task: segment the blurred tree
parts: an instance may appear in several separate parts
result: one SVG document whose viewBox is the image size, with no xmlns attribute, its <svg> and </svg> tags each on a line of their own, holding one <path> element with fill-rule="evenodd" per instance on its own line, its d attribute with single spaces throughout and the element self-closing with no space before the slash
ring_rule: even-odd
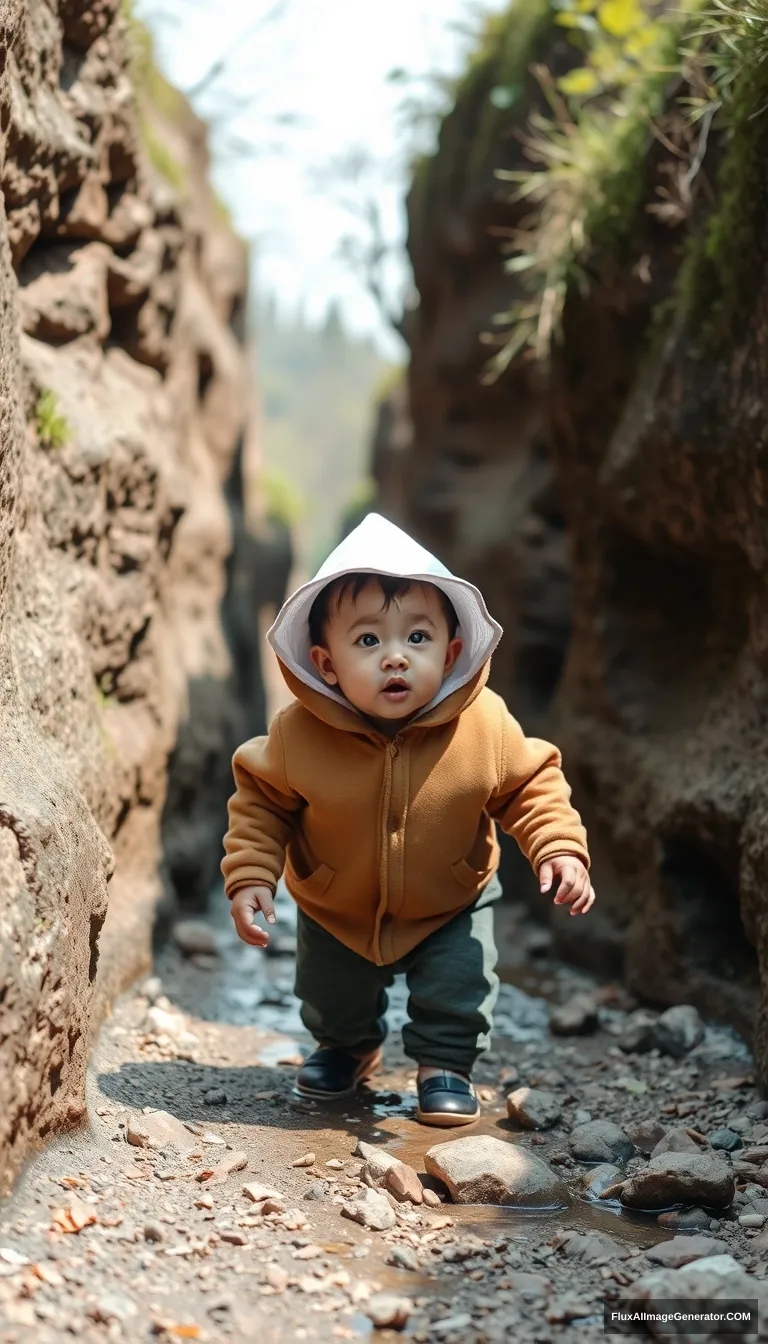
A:
<svg viewBox="0 0 768 1344">
<path fill-rule="evenodd" d="M 281 317 L 273 299 L 263 298 L 257 308 L 257 361 L 263 408 L 263 453 L 266 472 L 273 495 L 287 505 L 306 563 L 313 569 L 336 544 L 344 515 L 351 502 L 359 500 L 361 484 L 367 476 L 373 399 L 378 386 L 391 369 L 370 339 L 355 336 L 346 329 L 338 307 L 332 304 L 322 325 L 312 326 L 303 316 Z"/>
</svg>

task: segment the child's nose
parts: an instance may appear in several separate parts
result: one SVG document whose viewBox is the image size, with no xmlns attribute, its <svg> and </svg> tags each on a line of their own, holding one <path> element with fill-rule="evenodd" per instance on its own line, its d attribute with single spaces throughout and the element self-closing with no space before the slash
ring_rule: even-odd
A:
<svg viewBox="0 0 768 1344">
<path fill-rule="evenodd" d="M 383 664 L 385 667 L 396 666 L 408 666 L 408 661 L 407 657 L 402 649 L 397 647 L 386 650 L 383 659 Z"/>
</svg>

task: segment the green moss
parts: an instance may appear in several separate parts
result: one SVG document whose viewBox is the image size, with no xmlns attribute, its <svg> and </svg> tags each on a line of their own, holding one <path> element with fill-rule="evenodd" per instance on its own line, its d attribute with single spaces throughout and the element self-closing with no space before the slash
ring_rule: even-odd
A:
<svg viewBox="0 0 768 1344">
<path fill-rule="evenodd" d="M 71 437 L 72 431 L 68 421 L 59 411 L 57 396 L 52 390 L 48 389 L 41 392 L 35 407 L 35 417 L 39 442 L 43 445 L 52 449 L 58 449 L 64 446 Z"/>
</svg>

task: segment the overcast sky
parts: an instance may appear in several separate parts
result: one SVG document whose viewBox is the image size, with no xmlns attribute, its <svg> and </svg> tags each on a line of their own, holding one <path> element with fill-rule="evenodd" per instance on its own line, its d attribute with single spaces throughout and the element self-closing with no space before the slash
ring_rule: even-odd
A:
<svg viewBox="0 0 768 1344">
<path fill-rule="evenodd" d="M 408 90 L 386 78 L 397 67 L 418 78 L 431 71 L 449 75 L 459 69 L 468 40 L 451 25 L 475 21 L 480 10 L 500 10 L 505 0 L 379 0 L 286 0 L 283 6 L 260 0 L 246 7 L 241 0 L 139 0 L 136 9 L 155 31 L 160 62 L 168 76 L 183 89 L 192 90 L 219 57 L 226 56 L 225 72 L 194 102 L 201 113 L 216 111 L 232 99 L 253 99 L 213 140 L 222 147 L 214 178 L 242 233 L 254 241 L 258 284 L 290 310 L 301 304 L 312 318 L 321 318 L 331 300 L 338 299 L 348 323 L 356 330 L 372 332 L 390 355 L 399 350 L 363 285 L 337 255 L 340 239 L 358 228 L 341 204 L 325 169 L 331 161 L 362 145 L 377 163 L 361 196 L 373 193 L 380 206 L 388 238 L 396 245 L 387 280 L 394 302 L 407 277 L 402 253 L 405 164 L 414 133 L 403 130 L 397 110 Z M 234 139 L 259 151 L 253 158 L 223 150 Z M 300 124 L 285 127 L 278 122 L 285 113 L 296 114 Z M 259 29 L 258 20 L 273 14 Z"/>
</svg>

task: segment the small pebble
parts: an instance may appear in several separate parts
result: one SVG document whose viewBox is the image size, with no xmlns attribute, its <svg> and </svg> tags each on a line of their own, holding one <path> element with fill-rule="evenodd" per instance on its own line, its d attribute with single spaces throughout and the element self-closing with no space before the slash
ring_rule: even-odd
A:
<svg viewBox="0 0 768 1344">
<path fill-rule="evenodd" d="M 724 1127 L 713 1131 L 708 1135 L 708 1139 L 711 1146 L 716 1149 L 729 1152 L 734 1151 L 742 1146 L 742 1139 L 740 1135 L 728 1127 Z"/>
<path fill-rule="evenodd" d="M 210 1089 L 203 1095 L 203 1103 L 208 1106 L 219 1106 L 226 1105 L 228 1098 L 226 1092 L 220 1089 Z"/>
</svg>

